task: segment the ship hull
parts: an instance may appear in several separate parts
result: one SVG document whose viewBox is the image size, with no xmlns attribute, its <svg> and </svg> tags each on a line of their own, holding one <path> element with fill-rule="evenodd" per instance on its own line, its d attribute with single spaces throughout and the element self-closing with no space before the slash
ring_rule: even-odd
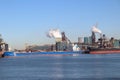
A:
<svg viewBox="0 0 120 80">
<path fill-rule="evenodd" d="M 34 52 L 28 53 L 24 52 L 26 53 L 22 53 L 8 52 L 4 52 L 4 57 L 7 56 L 31 56 L 36 55 L 37 57 L 37 55 L 41 56 L 39 55 L 44 56 L 62 56 L 71 55 L 78 54 L 82 54 L 83 51 L 68 51 L 70 52 L 65 51 L 61 51 L 59 52 Z"/>
<path fill-rule="evenodd" d="M 112 48 L 108 49 L 92 49 L 88 52 L 91 54 L 120 54 L 120 48 Z"/>
</svg>

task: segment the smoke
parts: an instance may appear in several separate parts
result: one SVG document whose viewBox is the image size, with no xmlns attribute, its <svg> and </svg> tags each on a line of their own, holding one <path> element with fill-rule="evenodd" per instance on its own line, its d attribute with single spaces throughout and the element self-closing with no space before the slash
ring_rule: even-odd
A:
<svg viewBox="0 0 120 80">
<path fill-rule="evenodd" d="M 47 37 L 52 38 L 62 38 L 62 37 L 61 33 L 59 29 L 50 29 L 47 34 Z"/>
<path fill-rule="evenodd" d="M 92 27 L 92 32 L 99 33 L 101 34 L 102 33 L 100 29 L 99 29 L 95 26 Z"/>
</svg>

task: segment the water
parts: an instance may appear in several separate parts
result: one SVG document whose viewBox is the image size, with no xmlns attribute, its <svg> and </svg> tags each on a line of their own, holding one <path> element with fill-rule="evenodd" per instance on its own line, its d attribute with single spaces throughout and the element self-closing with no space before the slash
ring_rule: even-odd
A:
<svg viewBox="0 0 120 80">
<path fill-rule="evenodd" d="M 0 58 L 0 80 L 120 80 L 120 54 L 105 54 L 100 55 L 84 54 L 79 54 L 81 55 L 77 55 L 71 56 L 73 55 L 65 56 L 39 56 L 41 55 L 35 56 L 36 55 L 30 56 L 26 56 L 12 57 Z"/>
</svg>

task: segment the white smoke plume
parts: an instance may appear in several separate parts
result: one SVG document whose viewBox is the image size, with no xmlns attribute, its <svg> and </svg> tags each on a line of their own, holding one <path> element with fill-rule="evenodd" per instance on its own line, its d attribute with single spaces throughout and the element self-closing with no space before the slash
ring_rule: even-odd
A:
<svg viewBox="0 0 120 80">
<path fill-rule="evenodd" d="M 52 38 L 62 38 L 62 37 L 61 33 L 59 29 L 50 29 L 48 33 L 47 32 L 47 37 Z"/>
<path fill-rule="evenodd" d="M 101 30 L 99 29 L 95 26 L 92 27 L 92 32 L 98 33 L 102 34 Z"/>
</svg>

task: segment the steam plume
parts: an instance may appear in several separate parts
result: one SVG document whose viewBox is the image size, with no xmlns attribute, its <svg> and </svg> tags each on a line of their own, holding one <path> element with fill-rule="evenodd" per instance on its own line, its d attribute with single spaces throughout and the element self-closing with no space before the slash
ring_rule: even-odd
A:
<svg viewBox="0 0 120 80">
<path fill-rule="evenodd" d="M 48 33 L 47 32 L 47 37 L 52 38 L 62 38 L 62 37 L 61 33 L 59 29 L 50 29 Z"/>
<path fill-rule="evenodd" d="M 101 30 L 99 29 L 95 26 L 92 27 L 92 32 L 98 33 L 102 34 Z"/>
</svg>

